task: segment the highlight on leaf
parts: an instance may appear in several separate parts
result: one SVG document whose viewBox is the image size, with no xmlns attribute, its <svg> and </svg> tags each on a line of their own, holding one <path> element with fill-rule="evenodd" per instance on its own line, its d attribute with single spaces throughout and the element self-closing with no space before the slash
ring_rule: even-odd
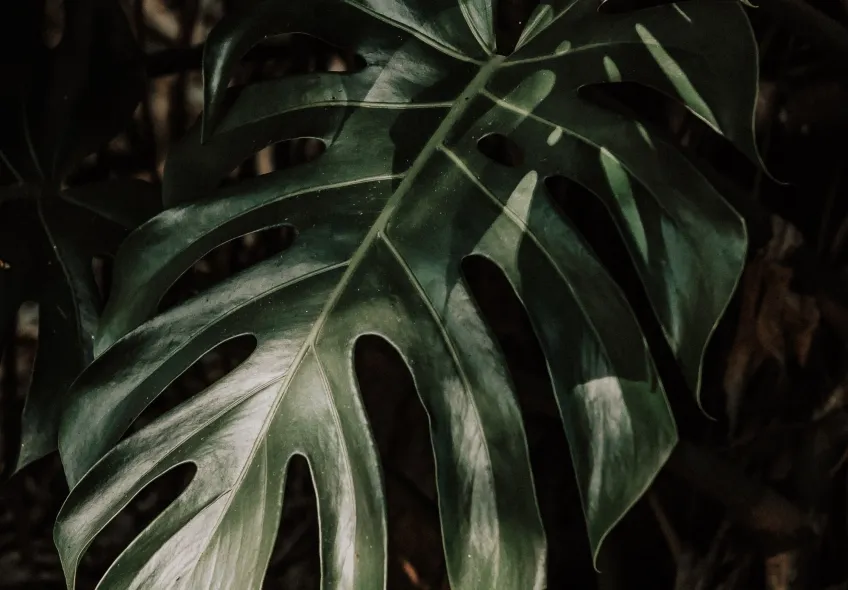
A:
<svg viewBox="0 0 848 590">
<path fill-rule="evenodd" d="M 276 547 L 287 467 L 295 456 L 308 462 L 317 500 L 323 588 L 384 588 L 388 582 L 392 476 L 380 456 L 381 439 L 357 369 L 361 343 L 383 342 L 409 373 L 396 380 L 426 412 L 435 475 L 431 532 L 440 530 L 446 582 L 455 589 L 545 588 L 549 559 L 522 406 L 497 325 L 466 278 L 471 261 L 485 260 L 520 303 L 547 368 L 550 394 L 542 405 L 565 435 L 594 560 L 607 536 L 653 481 L 677 443 L 677 428 L 643 329 L 613 272 L 551 193 L 566 187 L 570 198 L 591 197 L 624 245 L 624 257 L 645 291 L 653 319 L 692 391 L 698 395 L 704 350 L 740 276 L 747 244 L 744 222 L 694 164 L 661 134 L 631 116 L 586 99 L 581 88 L 635 82 L 672 97 L 757 162 L 752 126 L 756 87 L 755 46 L 744 13 L 736 2 L 684 3 L 633 11 L 599 12 L 595 0 L 551 1 L 534 14 L 510 55 L 499 54 L 491 0 L 329 0 L 295 3 L 261 0 L 214 28 L 204 47 L 204 114 L 169 154 L 162 183 L 166 210 L 140 225 L 123 241 L 115 260 L 113 288 L 96 335 L 96 357 L 71 388 L 59 433 L 61 457 L 72 491 L 56 522 L 55 537 L 71 587 L 80 556 L 95 536 L 146 484 L 186 461 L 196 466 L 194 479 L 178 500 L 127 547 L 104 578 L 105 588 L 158 587 L 209 588 L 211 579 L 235 588 L 259 588 Z M 341 73 L 310 71 L 231 89 L 228 83 L 242 58 L 263 38 L 304 32 L 362 58 L 365 67 Z M 280 255 L 270 256 L 165 308 L 158 304 L 180 277 L 216 248 L 263 229 L 293 227 L 297 236 Z M 206 352 L 241 336 L 255 339 L 255 349 L 241 365 L 124 439 L 120 437 L 138 415 Z M 319 158 L 222 183 L 234 169 L 266 146 L 309 137 L 326 147 Z M 397 571 L 421 581 L 429 574 L 400 557 Z"/>
</svg>

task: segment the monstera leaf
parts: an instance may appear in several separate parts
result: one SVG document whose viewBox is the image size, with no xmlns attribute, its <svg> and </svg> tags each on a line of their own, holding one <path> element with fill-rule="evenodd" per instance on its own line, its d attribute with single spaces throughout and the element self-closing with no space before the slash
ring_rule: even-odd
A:
<svg viewBox="0 0 848 590">
<path fill-rule="evenodd" d="M 20 446 L 6 468 L 13 472 L 55 449 L 62 398 L 73 380 L 92 359 L 96 321 L 102 307 L 92 271 L 92 258 L 113 255 L 123 237 L 160 209 L 158 191 L 142 181 L 116 181 L 65 191 L 60 188 L 67 173 L 86 156 L 119 132 L 131 115 L 144 89 L 143 72 L 134 40 L 120 6 L 110 0 L 77 0 L 65 2 L 66 26 L 61 43 L 51 50 L 40 44 L 40 2 L 22 3 L 15 10 L 29 12 L 35 26 L 25 17 L 14 21 L 36 41 L 14 55 L 21 68 L 0 94 L 0 170 L 14 183 L 0 188 L 0 345 L 4 350 L 13 333 L 16 314 L 23 301 L 32 300 L 39 303 L 39 343 L 34 372 L 23 413 Z"/>
<path fill-rule="evenodd" d="M 536 504 L 522 420 L 504 360 L 461 275 L 461 262 L 472 255 L 486 257 L 503 271 L 525 306 L 544 352 L 571 450 L 593 550 L 653 480 L 677 441 L 675 425 L 644 338 L 625 297 L 577 230 L 551 203 L 545 180 L 562 175 L 601 198 L 618 226 L 672 350 L 696 389 L 704 347 L 740 275 L 745 248 L 745 225 L 695 167 L 650 127 L 588 101 L 577 92 L 587 85 L 635 81 L 674 97 L 752 157 L 757 157 L 751 128 L 756 89 L 755 47 L 744 13 L 736 3 L 687 3 L 618 14 L 598 13 L 596 0 L 556 1 L 537 9 L 513 53 L 501 56 L 494 45 L 492 0 L 357 0 L 297 3 L 270 0 L 215 28 L 207 43 L 204 64 L 206 110 L 201 124 L 172 151 L 166 165 L 164 201 L 172 207 L 131 234 L 118 255 L 114 288 L 96 343 L 102 353 L 76 383 L 60 429 L 60 451 L 73 490 L 56 524 L 55 537 L 71 587 L 82 553 L 96 535 L 143 487 L 178 465 L 192 463 L 197 471 L 185 491 L 123 551 L 101 582 L 101 588 L 260 588 L 277 530 L 287 463 L 295 453 L 307 457 L 316 486 L 320 516 L 323 588 L 383 588 L 386 564 L 386 507 L 377 455 L 358 390 L 351 352 L 359 336 L 376 333 L 390 342 L 405 360 L 429 417 L 450 586 L 457 589 L 542 588 L 545 584 L 546 542 Z M 366 66 L 356 72 L 308 74 L 227 90 L 238 58 L 264 37 L 288 32 L 306 32 L 361 55 Z M 203 254 L 237 236 L 285 223 L 298 230 L 291 249 L 151 319 L 166 289 Z M 200 356 L 226 340 L 249 334 L 257 340 L 253 356 L 221 380 L 126 439 L 121 436 L 147 405 Z M 327 150 L 315 161 L 221 188 L 220 183 L 242 160 L 270 143 L 302 137 L 319 138 Z M 497 136 L 514 157 L 490 159 L 479 146 Z"/>
</svg>

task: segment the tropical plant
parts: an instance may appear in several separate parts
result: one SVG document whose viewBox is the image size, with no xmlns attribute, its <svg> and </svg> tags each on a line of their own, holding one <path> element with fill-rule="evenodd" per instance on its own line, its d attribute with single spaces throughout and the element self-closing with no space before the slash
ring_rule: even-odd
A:
<svg viewBox="0 0 848 590">
<path fill-rule="evenodd" d="M 201 121 L 168 155 L 163 187 L 166 210 L 129 235 L 117 255 L 113 289 L 94 343 L 98 356 L 74 384 L 62 418 L 58 445 L 71 489 L 54 531 L 70 588 L 82 554 L 97 533 L 145 486 L 180 465 L 193 464 L 196 471 L 186 490 L 119 556 L 100 583 L 101 588 L 259 588 L 274 543 L 288 461 L 296 454 L 307 458 L 318 494 L 324 588 L 382 588 L 386 570 L 386 508 L 377 453 L 357 388 L 351 353 L 359 337 L 370 334 L 387 339 L 404 359 L 429 417 L 448 576 L 452 588 L 540 588 L 545 586 L 545 538 L 535 499 L 522 419 L 504 359 L 462 276 L 463 260 L 484 256 L 502 271 L 525 306 L 543 350 L 570 448 L 593 550 L 652 481 L 677 441 L 675 424 L 644 336 L 624 295 L 572 222 L 559 212 L 548 191 L 561 178 L 582 186 L 601 199 L 619 230 L 664 334 L 692 390 L 698 391 L 703 350 L 741 274 L 746 238 L 744 224 L 697 168 L 650 125 L 594 103 L 581 90 L 598 85 L 638 82 L 674 98 L 756 161 L 752 124 L 757 72 L 753 38 L 743 10 L 736 2 L 688 2 L 629 12 L 599 12 L 597 0 L 554 0 L 537 8 L 511 54 L 500 54 L 495 42 L 492 0 L 341 0 L 298 3 L 264 0 L 217 26 L 206 42 L 203 66 L 205 110 Z M 228 84 L 239 59 L 259 41 L 282 33 L 308 33 L 358 54 L 365 66 L 346 73 L 311 73 L 229 89 Z M 211 249 L 244 234 L 283 224 L 298 232 L 291 248 L 158 315 L 159 301 L 181 274 Z M 256 341 L 252 355 L 229 375 L 127 438 L 121 436 L 162 390 L 203 354 L 224 342 L 247 334 Z M 323 141 L 326 151 L 311 162 L 233 184 L 220 184 L 243 159 L 272 143 L 306 137 Z"/>
<path fill-rule="evenodd" d="M 52 48 L 41 43 L 43 8 L 39 3 L 21 3 L 3 18 L 30 34 L 15 34 L 14 38 L 33 42 L 13 49 L 16 59 L 3 62 L 4 87 L 0 96 L 0 170 L 10 184 L 0 189 L 0 351 L 13 339 L 16 314 L 26 300 L 38 302 L 40 330 L 37 360 L 23 412 L 19 445 L 7 456 L 6 471 L 13 472 L 55 450 L 62 397 L 78 374 L 92 361 L 97 318 L 103 306 L 92 268 L 92 259 L 113 256 L 121 240 L 132 230 L 160 210 L 158 191 L 145 182 L 124 178 L 70 189 L 65 182 L 67 175 L 88 155 L 123 129 L 144 91 L 144 74 L 139 52 L 121 8 L 109 0 L 80 0 L 67 2 L 65 35 Z"/>
</svg>

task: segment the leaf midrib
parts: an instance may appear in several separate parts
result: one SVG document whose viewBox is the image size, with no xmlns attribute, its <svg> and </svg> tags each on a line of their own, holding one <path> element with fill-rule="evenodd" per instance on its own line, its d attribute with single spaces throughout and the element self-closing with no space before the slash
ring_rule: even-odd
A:
<svg viewBox="0 0 848 590">
<path fill-rule="evenodd" d="M 491 58 L 481 69 L 455 101 L 454 105 L 448 112 L 442 122 L 422 149 L 396 190 L 349 261 L 348 266 L 335 289 L 331 293 L 322 311 L 317 318 L 299 353 L 292 363 L 292 367 L 297 367 L 308 349 L 313 346 L 324 324 L 347 287 L 365 256 L 378 237 L 383 234 L 394 212 L 403 198 L 410 189 L 427 162 L 442 143 L 456 122 L 461 118 L 472 103 L 470 99 L 481 91 L 506 57 L 497 55 Z"/>
<path fill-rule="evenodd" d="M 472 103 L 471 97 L 478 95 L 506 57 L 495 55 L 485 64 L 457 98 L 439 126 L 422 149 L 396 190 L 349 261 L 346 270 L 329 296 L 323 309 L 316 319 L 311 330 L 291 364 L 290 372 L 281 380 L 280 390 L 285 392 L 294 376 L 298 371 L 308 351 L 313 350 L 316 358 L 319 362 L 315 343 L 327 319 L 332 312 L 371 247 L 384 232 L 389 221 L 400 202 L 409 190 L 430 158 L 439 148 L 455 124 L 465 113 Z M 277 396 L 269 410 L 264 424 L 257 434 L 256 441 L 264 440 L 268 429 L 285 396 L 285 394 Z M 254 444 L 245 462 L 245 467 L 231 489 L 239 487 L 262 444 Z M 223 516 L 210 528 L 214 531 L 218 529 Z M 334 412 L 334 416 L 339 426 L 335 405 L 330 404 Z M 208 544 L 201 553 L 202 556 L 208 548 Z"/>
<path fill-rule="evenodd" d="M 472 103 L 471 98 L 479 93 L 506 57 L 496 55 L 491 58 L 456 99 L 455 103 L 415 160 L 396 190 L 349 261 L 347 268 L 334 289 L 329 296 L 323 309 L 316 319 L 311 330 L 291 364 L 292 369 L 280 388 L 286 389 L 308 351 L 314 348 L 315 343 L 327 319 L 332 312 L 371 247 L 384 232 L 389 221 L 400 202 L 415 182 L 422 169 L 442 143 L 456 122 L 461 118 Z M 279 396 L 269 412 L 269 416 L 274 416 L 284 396 Z M 271 421 L 267 421 L 257 440 L 263 437 Z"/>
<path fill-rule="evenodd" d="M 473 102 L 471 98 L 482 91 L 505 57 L 496 55 L 491 58 L 480 70 L 465 89 L 457 98 L 454 105 L 448 112 L 440 125 L 432 135 L 408 170 L 404 178 L 363 240 L 360 246 L 352 256 L 347 270 L 330 296 L 324 309 L 317 319 L 303 348 L 313 344 L 324 323 L 347 286 L 365 255 L 377 238 L 384 232 L 389 221 L 400 202 L 416 181 L 418 176 L 432 155 L 437 150 L 453 127 Z"/>
</svg>

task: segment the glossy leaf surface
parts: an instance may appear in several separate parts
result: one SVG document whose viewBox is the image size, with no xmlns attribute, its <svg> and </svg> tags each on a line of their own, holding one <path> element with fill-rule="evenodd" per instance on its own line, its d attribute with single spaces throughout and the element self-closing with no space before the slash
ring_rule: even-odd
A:
<svg viewBox="0 0 848 590">
<path fill-rule="evenodd" d="M 685 375 L 697 387 L 703 348 L 736 283 L 746 249 L 744 224 L 696 169 L 650 128 L 577 96 L 584 85 L 626 81 L 647 84 L 678 99 L 755 158 L 751 125 L 756 89 L 755 48 L 746 18 L 737 3 L 689 3 L 621 14 L 599 14 L 595 0 L 554 1 L 536 12 L 512 56 L 495 53 L 490 0 L 358 0 L 293 4 L 272 0 L 220 25 L 208 39 L 204 63 L 206 109 L 202 123 L 168 156 L 164 190 L 169 209 L 131 234 L 118 255 L 114 290 L 97 340 L 101 355 L 78 381 L 62 423 L 59 448 L 73 491 L 58 520 L 55 536 L 71 586 L 80 556 L 99 530 L 148 483 L 179 464 L 193 462 L 198 470 L 187 490 L 125 550 L 101 582 L 101 588 L 259 588 L 277 530 L 287 461 L 296 453 L 307 457 L 315 480 L 320 514 L 323 587 L 380 589 L 385 585 L 386 509 L 377 454 L 357 388 L 351 352 L 358 337 L 378 333 L 392 343 L 406 362 L 429 417 L 450 586 L 458 589 L 543 588 L 545 577 L 545 539 L 535 500 L 522 420 L 504 360 L 461 275 L 460 264 L 467 255 L 484 255 L 502 270 L 526 308 L 545 355 L 571 452 L 594 550 L 650 483 L 677 441 L 675 426 L 645 341 L 624 296 L 573 225 L 553 208 L 544 179 L 561 174 L 590 189 L 609 208 Z M 230 74 L 241 55 L 266 35 L 303 31 L 359 53 L 368 65 L 350 74 L 314 73 L 227 90 Z M 299 232 L 291 249 L 154 318 L 159 299 L 184 270 L 215 246 L 249 232 L 286 223 Z M 253 356 L 228 376 L 124 441 L 121 435 L 166 385 L 216 344 L 244 333 L 258 340 Z M 220 189 L 219 184 L 242 159 L 271 143 L 299 137 L 319 138 L 328 148 L 314 161 Z M 478 144 L 493 133 L 507 140 L 513 158 L 487 157 Z"/>
<path fill-rule="evenodd" d="M 122 180 L 62 191 L 64 177 L 85 157 L 117 134 L 132 114 L 144 88 L 143 72 L 135 42 L 120 6 L 110 0 L 70 0 L 65 2 L 66 24 L 62 41 L 52 50 L 41 44 L 40 19 L 43 3 L 19 3 L 16 16 L 3 25 L 16 27 L 14 39 L 23 41 L 3 65 L 8 69 L 0 99 L 0 176 L 10 183 L 0 188 L 0 351 L 13 335 L 16 315 L 22 302 L 29 300 L 39 304 L 39 345 L 33 376 L 23 412 L 20 445 L 8 471 L 13 472 L 56 449 L 59 418 L 64 395 L 73 380 L 92 359 L 96 322 L 102 307 L 92 271 L 92 258 L 114 255 L 121 240 L 133 229 L 161 209 L 158 191 L 142 181 Z"/>
</svg>

